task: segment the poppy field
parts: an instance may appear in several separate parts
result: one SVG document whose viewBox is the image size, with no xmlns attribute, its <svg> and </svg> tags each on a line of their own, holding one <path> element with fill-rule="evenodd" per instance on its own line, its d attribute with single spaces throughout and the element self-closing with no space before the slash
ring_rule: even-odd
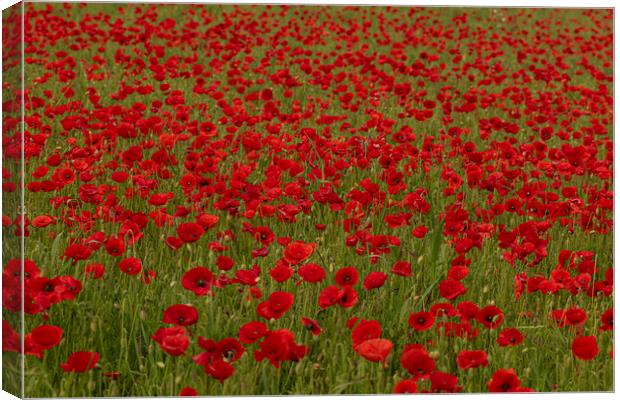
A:
<svg viewBox="0 0 620 400">
<path fill-rule="evenodd" d="M 14 8 L 3 11 L 3 286 L 3 390 L 29 397 L 43 397 L 437 393 L 611 391 L 613 387 L 613 13 L 612 9 L 525 9 L 230 5 L 26 3 L 24 7 L 23 91 L 20 10 Z"/>
</svg>

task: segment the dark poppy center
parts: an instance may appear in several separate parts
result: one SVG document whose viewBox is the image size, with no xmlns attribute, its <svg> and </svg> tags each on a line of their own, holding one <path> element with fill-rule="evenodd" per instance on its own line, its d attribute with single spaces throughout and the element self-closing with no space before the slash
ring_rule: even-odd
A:
<svg viewBox="0 0 620 400">
<path fill-rule="evenodd" d="M 201 288 L 206 286 L 206 282 L 202 279 L 198 279 L 200 280 L 197 280 L 196 285 L 197 287 L 201 287 Z"/>
<path fill-rule="evenodd" d="M 510 387 L 511 386 L 507 383 L 505 383 L 502 385 L 502 389 L 505 391 L 507 391 Z"/>
<path fill-rule="evenodd" d="M 231 349 L 227 349 L 223 354 L 225 360 L 228 361 L 232 360 L 234 358 L 235 352 Z"/>
<path fill-rule="evenodd" d="M 425 318 L 421 317 L 419 318 L 418 319 L 418 323 L 420 324 L 424 324 L 426 322 Z"/>
<path fill-rule="evenodd" d="M 177 321 L 180 323 L 182 323 L 186 320 L 185 319 L 183 316 L 179 316 L 181 317 L 178 317 Z"/>
</svg>

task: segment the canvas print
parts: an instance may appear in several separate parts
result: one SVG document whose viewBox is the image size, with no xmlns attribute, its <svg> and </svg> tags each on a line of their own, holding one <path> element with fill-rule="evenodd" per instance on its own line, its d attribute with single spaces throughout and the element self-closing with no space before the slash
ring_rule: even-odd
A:
<svg viewBox="0 0 620 400">
<path fill-rule="evenodd" d="M 356 6 L 25 2 L 3 10 L 2 197 L 2 323 L 3 389 L 19 397 L 108 397 L 529 392 L 613 392 L 613 9 Z"/>
</svg>

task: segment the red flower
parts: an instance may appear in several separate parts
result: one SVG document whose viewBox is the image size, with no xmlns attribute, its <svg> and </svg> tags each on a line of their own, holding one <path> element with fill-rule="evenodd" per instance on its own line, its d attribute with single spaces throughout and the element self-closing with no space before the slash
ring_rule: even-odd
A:
<svg viewBox="0 0 620 400">
<path fill-rule="evenodd" d="M 476 317 L 476 320 L 487 328 L 492 329 L 498 327 L 503 321 L 503 313 L 498 307 L 490 305 L 480 309 Z"/>
<path fill-rule="evenodd" d="M 341 290 L 335 285 L 331 285 L 323 289 L 319 294 L 318 303 L 321 308 L 327 308 L 333 305 L 337 304 L 342 296 Z"/>
<path fill-rule="evenodd" d="M 190 343 L 185 333 L 184 329 L 178 326 L 167 328 L 160 328 L 151 338 L 156 341 L 165 352 L 173 356 L 178 356 L 184 354 Z"/>
<path fill-rule="evenodd" d="M 39 215 L 41 216 L 37 216 L 31 221 L 31 225 L 38 228 L 43 228 L 48 226 L 51 224 L 55 223 L 55 219 L 53 217 L 46 215 Z"/>
<path fill-rule="evenodd" d="M 401 357 L 401 366 L 408 371 L 412 376 L 420 378 L 428 378 L 435 369 L 435 361 L 428 355 L 427 351 L 420 346 L 413 346 L 406 348 Z"/>
<path fill-rule="evenodd" d="M 316 244 L 312 243 L 305 243 L 301 241 L 295 241 L 288 244 L 285 249 L 284 254 L 284 259 L 289 263 L 293 265 L 297 264 L 303 261 L 311 256 L 314 251 Z"/>
<path fill-rule="evenodd" d="M 352 341 L 354 347 L 360 344 L 365 341 L 378 338 L 381 336 L 382 330 L 380 323 L 374 320 L 361 320 L 355 327 L 352 331 Z"/>
<path fill-rule="evenodd" d="M 57 326 L 49 325 L 42 325 L 33 329 L 30 333 L 25 336 L 24 341 L 25 353 L 41 358 L 43 355 L 43 351 L 50 349 L 57 345 L 62 339 L 63 330 Z"/>
<path fill-rule="evenodd" d="M 511 346 L 515 346 L 523 342 L 524 338 L 518 329 L 514 328 L 507 328 L 500 332 L 497 339 L 497 343 L 502 347 Z"/>
<path fill-rule="evenodd" d="M 488 365 L 487 355 L 485 351 L 479 350 L 474 350 L 470 351 L 464 350 L 458 354 L 457 359 L 457 364 L 460 369 L 467 369 L 476 368 Z"/>
<path fill-rule="evenodd" d="M 324 279 L 325 275 L 324 269 L 320 266 L 316 264 L 309 263 L 303 265 L 298 268 L 297 272 L 300 276 L 305 282 L 314 283 L 320 282 Z"/>
<path fill-rule="evenodd" d="M 254 359 L 259 362 L 266 358 L 274 367 L 279 368 L 281 362 L 286 361 L 297 361 L 301 359 L 307 354 L 308 350 L 306 346 L 296 344 L 294 334 L 286 329 L 278 329 L 280 330 L 271 331 L 266 334 L 263 341 L 259 345 L 260 349 L 254 352 Z"/>
<path fill-rule="evenodd" d="M 321 328 L 317 322 L 311 319 L 306 317 L 302 317 L 301 320 L 304 327 L 311 332 L 314 336 L 318 336 L 322 331 L 322 329 Z"/>
<path fill-rule="evenodd" d="M 196 389 L 192 387 L 183 387 L 179 393 L 179 396 L 198 396 L 198 393 Z"/>
<path fill-rule="evenodd" d="M 198 311 L 194 307 L 182 304 L 177 304 L 169 307 L 164 311 L 162 322 L 182 326 L 187 326 L 192 325 L 196 323 L 198 319 Z"/>
<path fill-rule="evenodd" d="M 368 291 L 374 289 L 382 287 L 387 279 L 388 275 L 382 272 L 377 271 L 373 271 L 368 274 L 365 278 L 363 284 L 364 289 Z"/>
<path fill-rule="evenodd" d="M 430 312 L 426 312 L 422 311 L 423 312 L 412 313 L 408 320 L 409 327 L 410 326 L 417 331 L 425 331 L 432 328 L 434 321 L 434 316 Z"/>
<path fill-rule="evenodd" d="M 519 391 L 520 387 L 520 381 L 513 369 L 498 369 L 493 375 L 491 379 L 488 384 L 488 388 L 489 392 L 515 392 Z"/>
<path fill-rule="evenodd" d="M 391 272 L 395 274 L 396 275 L 407 277 L 411 276 L 412 272 L 411 271 L 411 263 L 404 261 L 397 261 L 393 266 L 391 270 Z"/>
<path fill-rule="evenodd" d="M 84 267 L 84 273 L 94 279 L 99 279 L 103 276 L 105 272 L 105 268 L 103 264 L 97 263 L 91 263 L 93 264 L 89 264 Z"/>
<path fill-rule="evenodd" d="M 184 274 L 181 281 L 183 287 L 188 290 L 194 292 L 194 294 L 198 296 L 202 296 L 207 294 L 211 292 L 211 288 L 215 280 L 213 273 L 206 268 L 202 267 L 196 267 L 191 269 Z"/>
<path fill-rule="evenodd" d="M 342 287 L 355 285 L 359 279 L 359 275 L 357 269 L 354 267 L 346 267 L 339 269 L 336 273 L 335 277 L 335 281 L 338 285 Z"/>
<path fill-rule="evenodd" d="M 367 340 L 355 346 L 354 347 L 355 352 L 359 354 L 366 359 L 372 362 L 384 362 L 390 353 L 393 347 L 392 341 L 386 339 L 378 338 Z"/>
<path fill-rule="evenodd" d="M 111 237 L 106 241 L 105 246 L 106 252 L 112 256 L 117 257 L 122 255 L 122 254 L 125 250 L 125 243 L 124 239 Z"/>
<path fill-rule="evenodd" d="M 417 379 L 406 379 L 408 380 L 403 380 L 397 383 L 394 388 L 394 393 L 397 394 L 408 394 L 417 393 L 417 385 L 416 383 Z"/>
<path fill-rule="evenodd" d="M 267 333 L 268 329 L 264 323 L 256 321 L 252 321 L 241 326 L 240 330 L 238 335 L 241 342 L 247 344 L 253 343 L 260 339 Z"/>
<path fill-rule="evenodd" d="M 232 258 L 225 256 L 222 255 L 217 258 L 216 263 L 217 267 L 221 270 L 223 271 L 227 271 L 233 268 L 234 266 L 234 261 Z"/>
<path fill-rule="evenodd" d="M 439 285 L 439 292 L 441 296 L 448 300 L 452 300 L 466 293 L 466 289 L 459 281 L 454 279 L 449 278 L 442 281 Z"/>
<path fill-rule="evenodd" d="M 87 259 L 92 255 L 92 250 L 88 247 L 78 243 L 69 245 L 65 251 L 64 256 L 68 258 L 72 258 L 74 265 L 78 261 Z"/>
<path fill-rule="evenodd" d="M 412 235 L 417 238 L 421 238 L 425 237 L 428 232 L 428 229 L 424 226 L 423 225 L 417 227 L 412 230 Z"/>
<path fill-rule="evenodd" d="M 270 295 L 268 300 L 263 302 L 258 305 L 257 310 L 258 315 L 266 319 L 277 319 L 281 318 L 288 309 L 293 305 L 294 299 L 293 295 L 287 292 L 275 292 Z"/>
<path fill-rule="evenodd" d="M 583 360 L 591 360 L 595 358 L 599 350 L 597 344 L 596 338 L 593 336 L 582 336 L 574 339 L 572 346 L 572 351 L 575 356 L 576 357 Z"/>
<path fill-rule="evenodd" d="M 294 272 L 293 268 L 289 267 L 291 266 L 283 260 L 279 260 L 276 264 L 276 267 L 272 268 L 269 272 L 269 274 L 275 281 L 280 282 L 284 282 L 288 280 L 292 276 Z"/>
<path fill-rule="evenodd" d="M 204 230 L 207 230 L 216 225 L 219 221 L 219 216 L 210 214 L 200 214 L 196 219 L 196 223 L 201 226 Z"/>
<path fill-rule="evenodd" d="M 179 225 L 177 229 L 177 235 L 183 242 L 188 243 L 192 243 L 197 241 L 201 238 L 204 233 L 204 230 L 199 224 L 190 222 L 186 222 Z"/>
<path fill-rule="evenodd" d="M 457 385 L 458 381 L 457 377 L 453 375 L 443 372 L 435 370 L 430 374 L 431 390 L 436 393 L 456 393 L 461 391 L 463 389 Z"/>
<path fill-rule="evenodd" d="M 342 308 L 349 308 L 354 306 L 358 301 L 358 295 L 356 291 L 350 286 L 346 286 L 340 291 L 339 300 L 338 302 Z"/>
<path fill-rule="evenodd" d="M 458 313 L 462 321 L 468 321 L 472 319 L 476 318 L 479 308 L 476 304 L 470 301 L 464 301 L 457 304 Z"/>
<path fill-rule="evenodd" d="M 71 354 L 68 358 L 66 362 L 60 364 L 61 368 L 66 372 L 71 372 L 82 373 L 87 371 L 93 369 L 95 365 L 99 359 L 99 353 L 95 352 L 82 351 L 78 351 Z"/>
<path fill-rule="evenodd" d="M 123 259 L 118 266 L 121 271 L 129 275 L 134 275 L 139 274 L 142 270 L 142 265 L 141 260 L 133 257 Z"/>
<path fill-rule="evenodd" d="M 601 326 L 598 328 L 602 331 L 613 330 L 613 308 L 610 308 L 605 311 L 601 316 Z"/>
</svg>

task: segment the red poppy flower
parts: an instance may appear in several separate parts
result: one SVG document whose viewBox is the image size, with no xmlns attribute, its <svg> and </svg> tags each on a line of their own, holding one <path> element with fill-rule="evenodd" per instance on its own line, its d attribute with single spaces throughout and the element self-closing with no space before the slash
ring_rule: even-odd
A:
<svg viewBox="0 0 620 400">
<path fill-rule="evenodd" d="M 305 282 L 314 283 L 320 282 L 324 279 L 325 275 L 324 269 L 320 266 L 316 264 L 309 263 L 300 266 L 297 271 L 300 276 Z"/>
<path fill-rule="evenodd" d="M 363 281 L 363 285 L 364 289 L 368 291 L 374 289 L 382 287 L 387 279 L 388 275 L 382 272 L 378 271 L 373 271 L 368 274 Z"/>
<path fill-rule="evenodd" d="M 234 374 L 235 368 L 229 363 L 223 360 L 215 359 L 210 363 L 204 366 L 205 373 L 211 376 L 216 379 L 222 383 Z"/>
<path fill-rule="evenodd" d="M 318 336 L 322 331 L 322 330 L 318 323 L 315 321 L 311 319 L 306 317 L 302 317 L 301 320 L 304 327 L 311 332 L 314 336 Z"/>
<path fill-rule="evenodd" d="M 443 372 L 435 370 L 430 375 L 431 391 L 435 393 L 459 393 L 463 388 L 457 385 L 458 381 L 457 377 L 453 375 Z"/>
<path fill-rule="evenodd" d="M 488 365 L 487 355 L 485 351 L 479 350 L 464 350 L 458 353 L 457 360 L 457 364 L 460 369 L 468 369 L 482 367 Z"/>
<path fill-rule="evenodd" d="M 43 351 L 50 349 L 58 344 L 62 338 L 63 330 L 57 326 L 49 325 L 41 325 L 33 330 L 24 337 L 24 349 L 25 354 L 33 355 L 39 358 L 43 358 Z M 12 333 L 8 332 L 6 333 L 9 335 Z M 3 342 L 6 340 L 3 337 Z"/>
<path fill-rule="evenodd" d="M 65 363 L 60 364 L 61 368 L 66 372 L 72 372 L 81 373 L 85 372 L 94 368 L 99 359 L 99 353 L 95 352 L 82 351 L 78 351 L 71 354 L 68 358 Z"/>
<path fill-rule="evenodd" d="M 393 266 L 391 270 L 391 272 L 395 274 L 396 275 L 407 277 L 411 276 L 412 272 L 411 267 L 411 263 L 404 261 L 397 261 Z"/>
<path fill-rule="evenodd" d="M 194 307 L 182 304 L 177 304 L 169 307 L 164 311 L 162 322 L 182 326 L 187 326 L 192 325 L 196 323 L 198 319 L 198 311 Z"/>
<path fill-rule="evenodd" d="M 179 326 L 167 328 L 159 328 L 156 333 L 151 338 L 156 341 L 164 351 L 172 356 L 178 356 L 184 354 L 190 343 L 185 333 L 185 330 Z"/>
<path fill-rule="evenodd" d="M 232 258 L 225 256 L 221 255 L 216 259 L 216 264 L 219 269 L 223 271 L 227 271 L 232 269 L 234 266 L 234 261 Z"/>
<path fill-rule="evenodd" d="M 393 343 L 389 339 L 375 338 L 364 341 L 355 346 L 354 347 L 355 352 L 359 354 L 366 359 L 372 362 L 384 362 L 390 353 L 393 347 Z"/>
<path fill-rule="evenodd" d="M 403 380 L 397 383 L 394 388 L 394 393 L 397 394 L 410 394 L 417 393 L 418 391 L 416 381 L 417 383 L 417 379 L 406 379 L 408 380 Z"/>
<path fill-rule="evenodd" d="M 58 344 L 62 340 L 63 331 L 60 327 L 52 325 L 42 325 L 32 330 L 27 336 L 30 336 L 32 340 L 40 349 L 45 350 L 50 349 Z"/>
<path fill-rule="evenodd" d="M 350 286 L 346 286 L 340 290 L 339 298 L 338 302 L 341 307 L 345 308 L 349 308 L 354 306 L 358 301 L 359 297 L 357 291 Z"/>
<path fill-rule="evenodd" d="M 409 316 L 408 323 L 410 327 L 417 331 L 425 331 L 432 328 L 435 319 L 432 313 L 428 312 L 420 311 L 422 312 L 413 313 Z"/>
<path fill-rule="evenodd" d="M 319 294 L 318 303 L 321 308 L 327 308 L 338 303 L 342 295 L 341 289 L 334 285 L 332 285 L 323 289 Z"/>
<path fill-rule="evenodd" d="M 55 219 L 53 217 L 46 215 L 40 215 L 36 217 L 31 221 L 31 225 L 38 228 L 43 228 L 55 223 Z"/>
<path fill-rule="evenodd" d="M 408 371 L 412 376 L 420 378 L 428 378 L 435 369 L 435 362 L 423 348 L 414 347 L 405 349 L 401 357 L 401 366 Z"/>
<path fill-rule="evenodd" d="M 273 319 L 277 319 L 281 318 L 288 309 L 293 305 L 294 299 L 293 294 L 286 292 L 275 292 L 270 295 L 268 300 L 263 302 L 258 305 L 257 310 L 258 315 L 268 320 Z"/>
<path fill-rule="evenodd" d="M 520 381 L 513 369 L 498 369 L 493 375 L 491 379 L 488 384 L 488 388 L 489 392 L 515 392 L 519 391 L 520 385 Z"/>
<path fill-rule="evenodd" d="M 179 396 L 183 396 L 181 397 L 188 396 L 198 396 L 198 393 L 196 389 L 192 387 L 183 387 L 179 393 Z"/>
<path fill-rule="evenodd" d="M 295 241 L 288 244 L 285 249 L 284 254 L 284 259 L 289 263 L 293 265 L 298 264 L 311 256 L 314 251 L 316 244 L 310 243 L 305 243 L 301 241 Z"/>
<path fill-rule="evenodd" d="M 355 327 L 352 331 L 351 335 L 352 337 L 352 342 L 354 347 L 365 341 L 378 338 L 381 336 L 382 330 L 381 326 L 379 322 L 374 320 L 361 320 Z"/>
<path fill-rule="evenodd" d="M 278 329 L 280 330 L 271 331 L 266 334 L 263 340 L 259 345 L 259 349 L 254 352 L 254 359 L 259 362 L 266 358 L 276 369 L 280 367 L 281 362 L 286 361 L 297 361 L 303 358 L 308 353 L 308 348 L 303 345 L 299 345 L 295 343 L 295 337 L 293 333 L 285 329 Z"/>
<path fill-rule="evenodd" d="M 204 230 L 207 230 L 211 228 L 216 225 L 219 221 L 219 216 L 210 214 L 200 214 L 196 219 L 196 223 L 200 225 Z"/>
<path fill-rule="evenodd" d="M 202 267 L 195 267 L 186 272 L 183 276 L 181 282 L 183 287 L 188 290 L 193 292 L 198 296 L 203 296 L 211 292 L 211 288 L 215 280 L 213 273 L 206 268 Z"/>
<path fill-rule="evenodd" d="M 439 285 L 439 292 L 441 296 L 448 300 L 452 300 L 466 293 L 466 288 L 459 281 L 454 279 L 449 278 L 442 281 Z"/>
<path fill-rule="evenodd" d="M 245 324 L 241 326 L 240 330 L 238 335 L 241 342 L 247 344 L 253 343 L 260 339 L 267 333 L 268 329 L 264 323 L 256 321 L 252 321 Z"/>
<path fill-rule="evenodd" d="M 139 274 L 142 270 L 142 262 L 138 258 L 132 257 L 123 259 L 118 266 L 121 271 L 129 275 L 134 275 Z"/>
<path fill-rule="evenodd" d="M 342 287 L 355 285 L 359 279 L 359 275 L 357 269 L 354 267 L 345 267 L 338 270 L 335 275 L 335 281 L 338 285 Z"/>
<path fill-rule="evenodd" d="M 575 356 L 576 357 L 583 360 L 591 360 L 595 358 L 599 350 L 597 344 L 596 338 L 593 336 L 582 336 L 574 339 L 572 346 L 572 351 Z"/>
<path fill-rule="evenodd" d="M 479 308 L 476 304 L 470 301 L 464 301 L 457 304 L 458 313 L 462 321 L 469 321 L 476 318 Z"/>
<path fill-rule="evenodd" d="M 599 328 L 602 331 L 613 330 L 613 308 L 610 308 L 605 311 L 601 316 L 601 324 Z"/>
<path fill-rule="evenodd" d="M 523 342 L 524 338 L 520 331 L 515 328 L 508 328 L 501 331 L 498 336 L 497 341 L 498 344 L 503 347 L 510 346 L 515 346 Z"/>
<path fill-rule="evenodd" d="M 89 264 L 84 267 L 84 273 L 94 279 L 98 279 L 102 278 L 105 272 L 105 268 L 103 264 L 97 263 L 91 263 L 93 264 Z"/>
<path fill-rule="evenodd" d="M 75 243 L 68 246 L 65 251 L 64 256 L 68 258 L 72 258 L 74 265 L 78 261 L 87 259 L 91 256 L 92 252 L 90 248 L 79 243 Z"/>
<path fill-rule="evenodd" d="M 284 282 L 288 280 L 294 273 L 294 269 L 290 267 L 290 265 L 283 260 L 279 260 L 276 264 L 276 267 L 272 268 L 269 272 L 269 274 L 275 281 L 280 282 Z"/>
<path fill-rule="evenodd" d="M 499 326 L 503 321 L 503 313 L 498 307 L 490 305 L 480 309 L 476 317 L 476 320 L 487 328 L 489 329 L 493 329 Z"/>
<path fill-rule="evenodd" d="M 122 255 L 122 254 L 125 250 L 125 243 L 124 239 L 111 237 L 106 241 L 105 246 L 106 252 L 112 256 L 117 257 Z"/>
<path fill-rule="evenodd" d="M 197 241 L 201 238 L 204 233 L 204 230 L 199 224 L 191 222 L 187 222 L 179 225 L 177 229 L 177 235 L 183 242 L 188 243 L 192 243 Z"/>
<path fill-rule="evenodd" d="M 412 235 L 417 238 L 424 238 L 428 232 L 428 229 L 424 226 L 423 225 L 417 227 L 412 230 Z"/>
</svg>

